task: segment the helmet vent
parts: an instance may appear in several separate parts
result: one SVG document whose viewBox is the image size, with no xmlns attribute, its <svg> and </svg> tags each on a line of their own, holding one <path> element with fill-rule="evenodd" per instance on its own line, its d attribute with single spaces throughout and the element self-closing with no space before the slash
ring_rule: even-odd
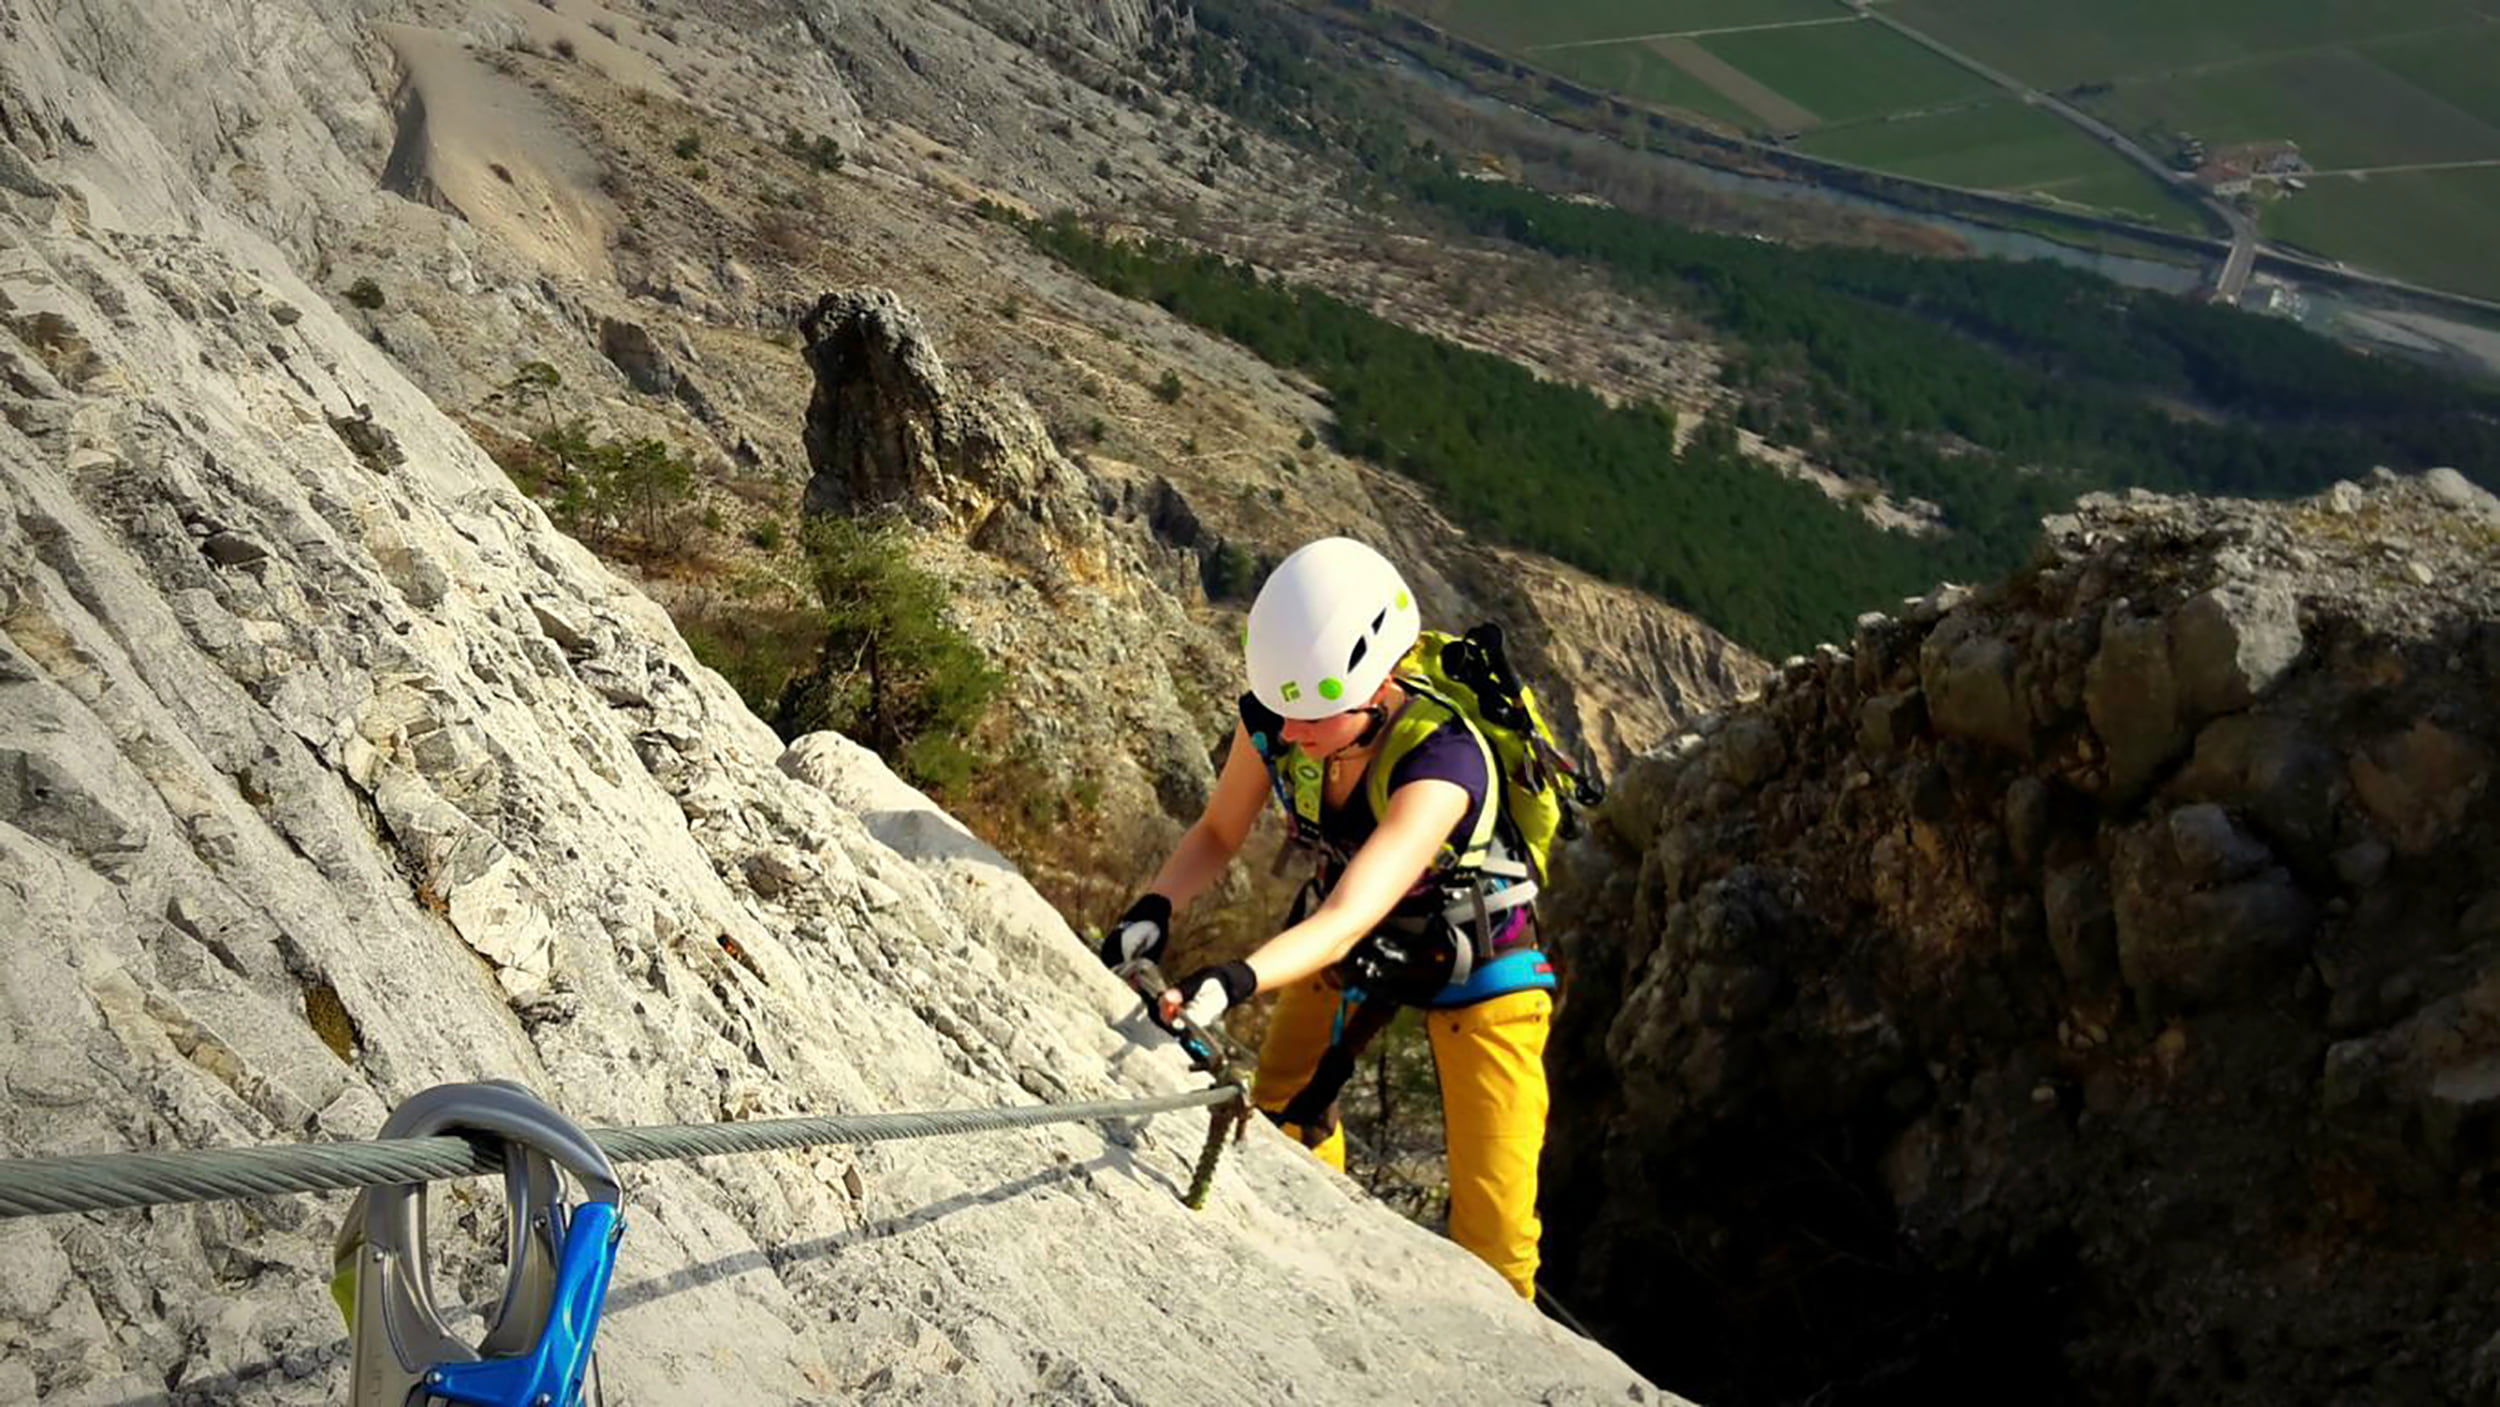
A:
<svg viewBox="0 0 2500 1407">
<path fill-rule="evenodd" d="M 1387 608 L 1384 609 L 1376 615 L 1369 628 L 1371 633 L 1376 634 L 1381 630 L 1388 613 Z"/>
<path fill-rule="evenodd" d="M 1369 643 L 1368 637 L 1357 640 L 1349 654 L 1346 669 L 1350 673 L 1356 669 L 1368 653 Z"/>
</svg>

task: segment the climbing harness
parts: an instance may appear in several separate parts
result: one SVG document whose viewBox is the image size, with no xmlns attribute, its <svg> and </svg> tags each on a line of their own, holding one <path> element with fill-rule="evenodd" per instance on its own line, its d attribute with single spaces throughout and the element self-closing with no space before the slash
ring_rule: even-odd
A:
<svg viewBox="0 0 2500 1407">
<path fill-rule="evenodd" d="M 1183 1202 L 1193 1211 L 1202 1210 L 1208 1200 L 1223 1148 L 1228 1139 L 1237 1143 L 1245 1134 L 1251 1108 L 1247 1081 L 1236 1073 L 1249 1067 L 1252 1058 L 1221 1031 L 1203 1027 L 1183 1013 L 1175 1018 L 1180 1029 L 1175 1033 L 1194 1070 L 1210 1074 L 1219 1089 L 1231 1089 L 1231 1099 L 1209 1105 L 1210 1125 Z M 1121 965 L 1116 972 L 1143 1000 L 1150 1019 L 1156 1019 L 1156 1003 L 1170 985 L 1152 959 L 1138 958 Z"/>
<path fill-rule="evenodd" d="M 439 1402 L 492 1407 L 569 1407 L 598 1399 L 592 1350 L 622 1231 L 620 1182 L 611 1161 L 583 1131 L 514 1082 L 493 1082 L 436 1086 L 405 1101 L 382 1127 L 385 1139 L 457 1134 L 495 1146 L 502 1163 L 508 1219 L 504 1290 L 476 1346 L 448 1331 L 436 1303 L 427 1240 L 427 1188 L 423 1182 L 378 1185 L 358 1193 L 335 1241 L 333 1290 L 348 1321 L 353 1350 L 350 1407 L 418 1407 Z M 576 1206 L 567 1201 L 567 1175 L 581 1184 L 584 1199 Z"/>
</svg>

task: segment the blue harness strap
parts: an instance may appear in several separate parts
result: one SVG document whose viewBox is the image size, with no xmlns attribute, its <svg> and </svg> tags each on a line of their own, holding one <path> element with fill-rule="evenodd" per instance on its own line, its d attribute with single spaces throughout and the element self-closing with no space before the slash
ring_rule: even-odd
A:
<svg viewBox="0 0 2500 1407">
<path fill-rule="evenodd" d="M 1469 1006 L 1523 990 L 1556 990 L 1557 982 L 1551 962 L 1541 950 L 1533 947 L 1513 950 L 1477 967 L 1466 980 L 1448 985 L 1427 1004 L 1434 1010 Z"/>
</svg>

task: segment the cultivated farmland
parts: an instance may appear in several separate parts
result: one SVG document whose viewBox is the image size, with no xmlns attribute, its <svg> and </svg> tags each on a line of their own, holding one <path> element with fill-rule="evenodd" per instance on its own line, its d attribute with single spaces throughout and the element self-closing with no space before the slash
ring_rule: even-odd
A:
<svg viewBox="0 0 2500 1407">
<path fill-rule="evenodd" d="M 2248 204 L 2270 236 L 2380 272 L 2488 295 L 2500 289 L 2500 116 L 2500 0 L 1873 0 L 1880 11 L 2027 85 L 2085 108 L 2223 198 Z M 2065 122 L 1872 20 L 1843 0 L 1390 0 L 1452 30 L 1579 81 L 1841 161 L 1954 185 L 2001 190 L 2190 229 L 2202 227 L 2189 202 Z"/>
<path fill-rule="evenodd" d="M 2270 152 L 2283 142 L 2297 146 L 2297 165 L 2245 187 L 2267 233 L 2312 252 L 2385 273 L 2488 297 L 2500 294 L 2500 7 L 2483 0 L 1932 0 L 1896 0 L 1886 11 L 2036 86 L 2059 91 L 2157 152 L 2174 153 L 2183 166 L 2231 150 Z M 2208 179 L 2236 190 L 2245 171 L 2208 168 Z"/>
</svg>

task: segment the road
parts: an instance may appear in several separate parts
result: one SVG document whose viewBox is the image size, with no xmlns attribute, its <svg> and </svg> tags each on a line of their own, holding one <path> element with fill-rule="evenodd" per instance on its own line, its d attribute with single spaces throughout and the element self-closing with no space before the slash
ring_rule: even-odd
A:
<svg viewBox="0 0 2500 1407">
<path fill-rule="evenodd" d="M 2258 252 L 2258 231 L 2255 221 L 2236 206 L 2193 184 L 2125 135 L 2075 106 L 2033 87 L 1962 52 L 1883 11 L 1867 0 L 1841 0 L 1844 8 L 1872 20 L 2007 91 L 2025 103 L 2051 112 L 2152 175 L 2160 184 L 2200 204 L 2229 235 L 2230 249 L 2216 271 L 2210 291 L 2221 301 L 2236 303 L 2245 289 Z"/>
</svg>

